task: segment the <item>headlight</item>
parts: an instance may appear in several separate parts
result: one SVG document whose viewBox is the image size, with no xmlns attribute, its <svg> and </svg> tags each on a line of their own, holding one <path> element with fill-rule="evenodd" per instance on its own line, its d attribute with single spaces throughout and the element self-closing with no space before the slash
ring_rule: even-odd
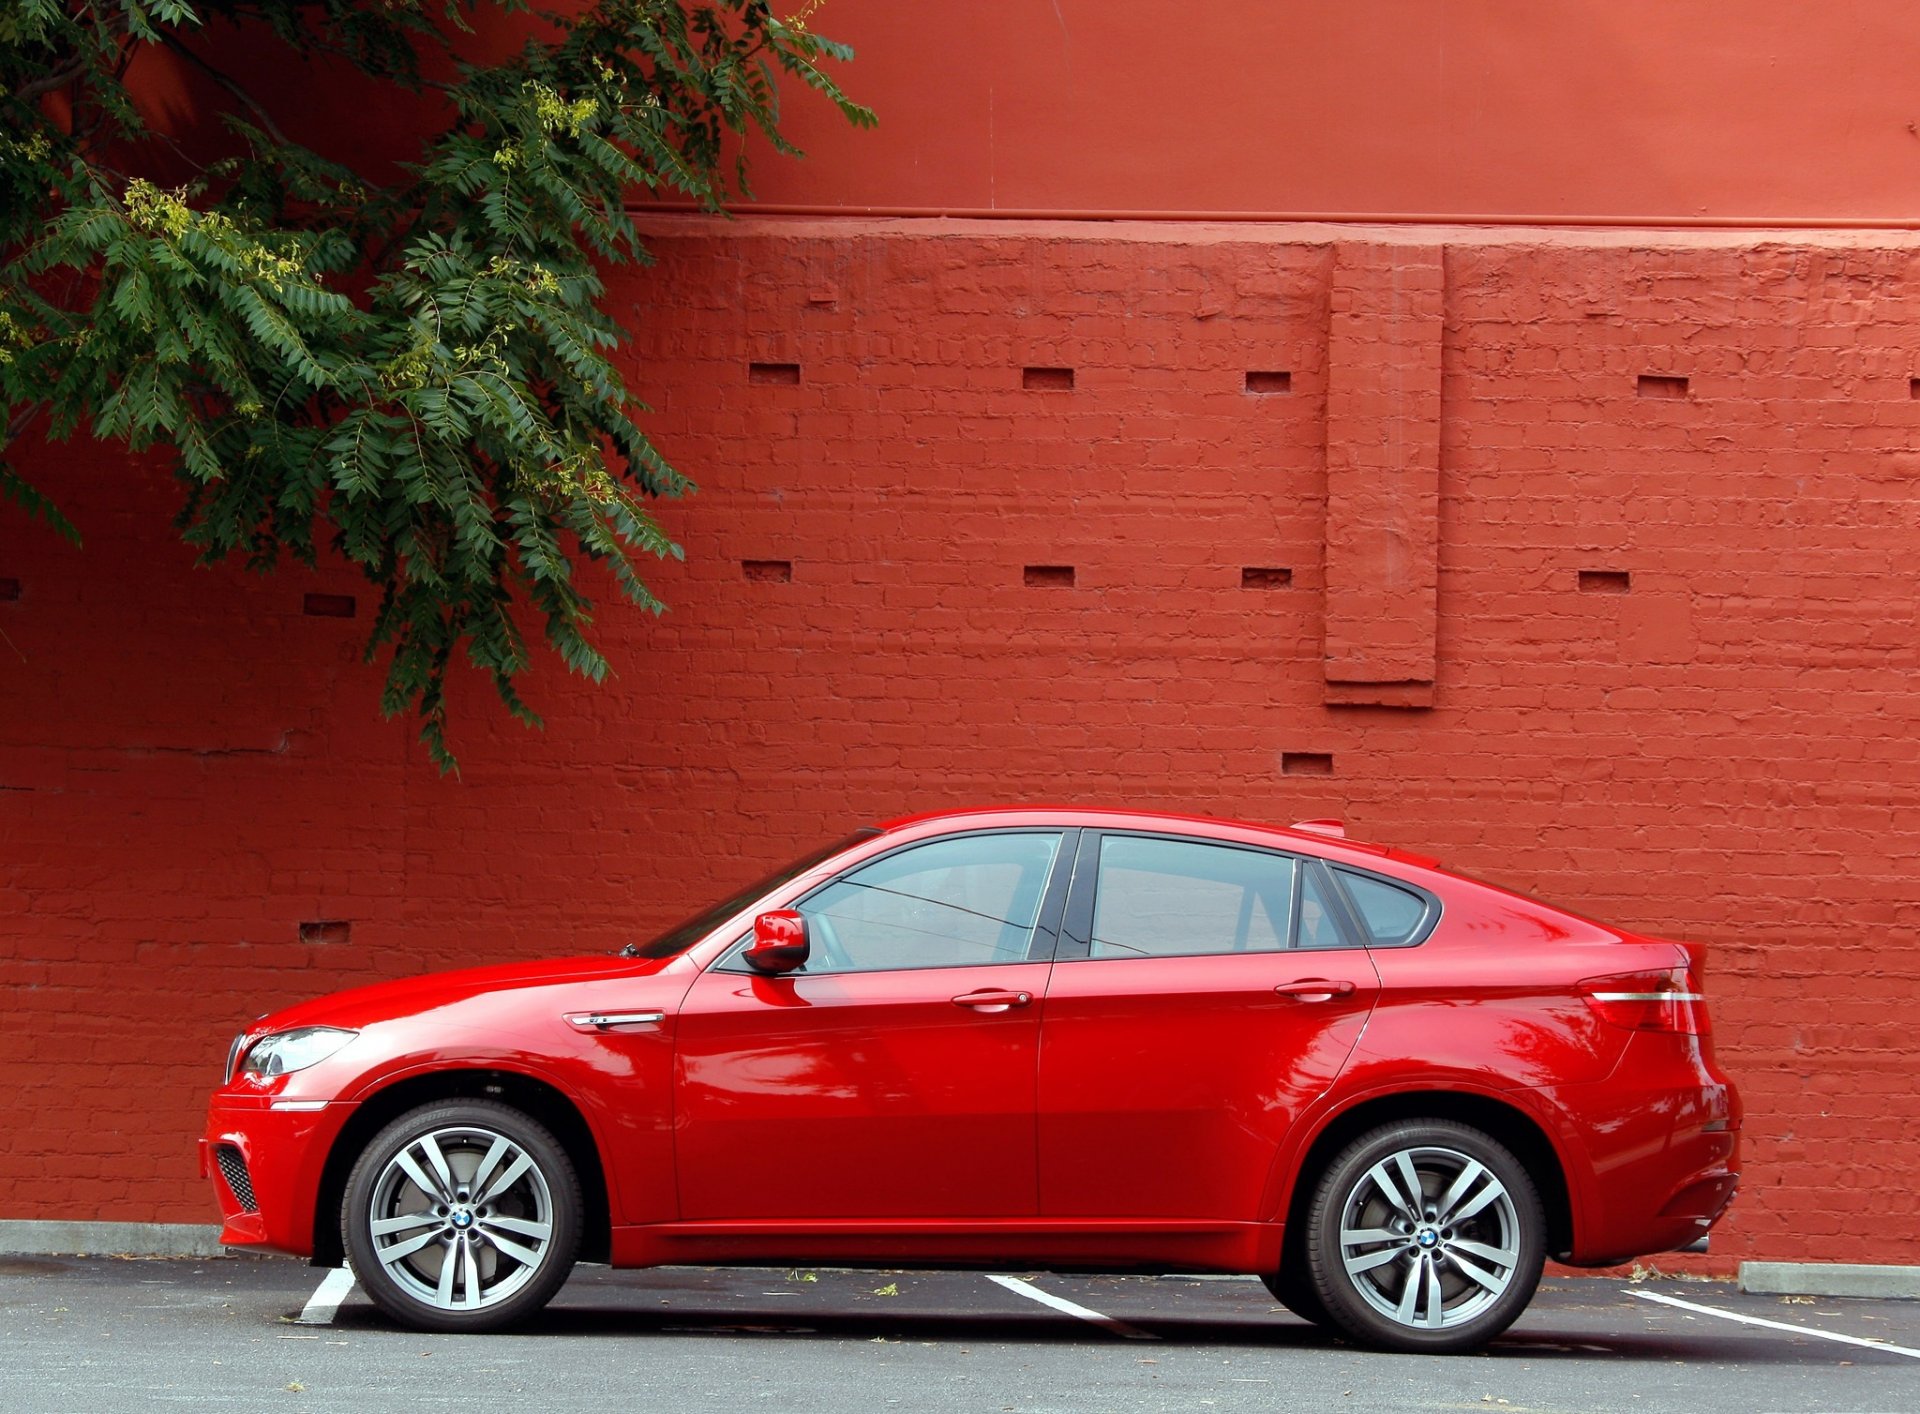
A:
<svg viewBox="0 0 1920 1414">
<path fill-rule="evenodd" d="M 335 1054 L 359 1033 L 352 1030 L 316 1026 L 298 1028 L 261 1037 L 239 1055 L 238 1071 L 268 1077 L 273 1077 L 307 1068 Z M 235 1046 L 237 1052 L 242 1042 L 237 1040 Z"/>
</svg>

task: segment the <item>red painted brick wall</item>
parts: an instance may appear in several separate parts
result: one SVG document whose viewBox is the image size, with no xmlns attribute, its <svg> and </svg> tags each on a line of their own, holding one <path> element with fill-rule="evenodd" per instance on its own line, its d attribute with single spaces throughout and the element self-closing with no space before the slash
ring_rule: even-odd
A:
<svg viewBox="0 0 1920 1414">
<path fill-rule="evenodd" d="M 156 472 L 83 447 L 56 450 L 41 465 L 89 540 L 77 553 L 0 506 L 0 725 L 0 1216 L 211 1221 L 211 1198 L 193 1175 L 192 1138 L 230 1033 L 249 1015 L 315 991 L 446 964 L 618 948 L 788 853 L 860 821 L 917 808 L 1007 799 L 1127 802 L 1281 821 L 1324 815 L 1628 926 L 1709 942 L 1719 1049 L 1747 1096 L 1749 1183 L 1713 1257 L 1920 1262 L 1909 1180 L 1920 1165 L 1911 1014 L 1920 998 L 1920 624 L 1919 242 L 1902 236 L 1771 238 L 1093 225 L 658 221 L 659 266 L 629 287 L 644 327 L 635 358 L 661 444 L 704 490 L 663 510 L 688 559 L 655 572 L 664 620 L 609 606 L 600 622 L 618 676 L 596 692 L 547 661 L 530 694 L 551 725 L 539 736 L 506 722 L 478 681 L 460 685 L 462 780 L 439 779 L 401 726 L 376 719 L 376 674 L 356 661 L 370 602 L 349 573 L 194 571 L 166 523 L 174 497 Z M 1391 260 L 1399 241 L 1442 275 L 1436 400 L 1438 471 L 1433 707 L 1329 704 L 1324 646 L 1330 300 L 1337 259 Z M 306 593 L 360 595 L 356 619 L 304 614 Z"/>
</svg>

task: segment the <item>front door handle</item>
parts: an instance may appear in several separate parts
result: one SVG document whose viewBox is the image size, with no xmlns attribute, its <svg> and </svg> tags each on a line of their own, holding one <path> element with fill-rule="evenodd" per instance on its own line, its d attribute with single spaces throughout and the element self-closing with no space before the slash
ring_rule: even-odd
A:
<svg viewBox="0 0 1920 1414">
<path fill-rule="evenodd" d="M 624 1027 L 658 1024 L 665 1019 L 664 1011 L 652 1010 L 648 1011 L 628 1011 L 569 1013 L 565 1014 L 565 1020 L 576 1029 L 591 1032 L 601 1032 Z"/>
<path fill-rule="evenodd" d="M 955 1005 L 981 1011 L 1003 1011 L 1011 1007 L 1022 1007 L 1028 1005 L 1032 999 L 1030 992 L 998 989 L 984 989 L 956 996 L 951 999 Z"/>
<path fill-rule="evenodd" d="M 1357 989 L 1352 981 L 1317 978 L 1307 978 L 1277 985 L 1274 990 L 1281 996 L 1309 1002 L 1321 1002 L 1350 995 Z"/>
</svg>

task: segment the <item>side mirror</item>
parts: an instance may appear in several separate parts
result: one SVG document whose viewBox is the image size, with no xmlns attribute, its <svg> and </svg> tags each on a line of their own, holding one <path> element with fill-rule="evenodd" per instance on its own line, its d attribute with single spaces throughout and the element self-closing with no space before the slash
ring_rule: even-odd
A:
<svg viewBox="0 0 1920 1414">
<path fill-rule="evenodd" d="M 784 909 L 764 913 L 755 918 L 752 938 L 744 952 L 745 961 L 759 972 L 776 975 L 793 972 L 807 961 L 810 952 L 805 918 L 798 910 Z"/>
</svg>

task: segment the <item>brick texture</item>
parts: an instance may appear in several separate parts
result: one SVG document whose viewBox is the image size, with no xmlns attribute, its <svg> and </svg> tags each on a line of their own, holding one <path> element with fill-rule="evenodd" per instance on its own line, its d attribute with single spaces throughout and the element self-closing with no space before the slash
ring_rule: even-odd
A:
<svg viewBox="0 0 1920 1414">
<path fill-rule="evenodd" d="M 1329 704 L 1432 706 L 1435 673 L 1444 273 L 1439 249 L 1373 244 L 1338 247 L 1331 276 L 1327 407 L 1325 421 L 1327 504 L 1325 524 L 1324 664 Z"/>
<path fill-rule="evenodd" d="M 357 661 L 366 619 L 306 613 L 306 595 L 367 594 L 343 566 L 264 577 L 194 569 L 167 524 L 175 497 L 154 466 L 75 445 L 35 462 L 88 537 L 79 553 L 0 506 L 0 661 L 9 665 L 0 714 L 0 1217 L 209 1221 L 191 1145 L 229 1035 L 251 1015 L 313 992 L 444 965 L 619 948 L 796 850 L 863 820 L 916 809 L 994 801 L 1123 802 L 1281 821 L 1323 816 L 1631 927 L 1709 943 L 1717 1046 L 1748 1100 L 1748 1185 L 1710 1258 L 1920 1262 L 1909 1177 L 1920 1168 L 1911 1014 L 1920 1003 L 1920 557 L 1920 246 L 1905 236 L 1754 238 L 1289 228 L 660 220 L 650 229 L 659 264 L 620 288 L 637 313 L 634 371 L 662 446 L 704 489 L 661 510 L 688 559 L 654 570 L 665 618 L 606 608 L 599 625 L 616 673 L 602 690 L 568 680 L 550 657 L 529 693 L 551 726 L 526 734 L 469 678 L 455 686 L 463 778 L 439 779 L 402 725 L 378 720 L 376 674 Z M 1418 348 L 1414 422 L 1431 431 L 1432 711 L 1327 703 L 1330 341 L 1336 269 L 1406 278 L 1440 325 Z M 1359 560 L 1339 570 L 1362 597 L 1374 570 Z"/>
</svg>

